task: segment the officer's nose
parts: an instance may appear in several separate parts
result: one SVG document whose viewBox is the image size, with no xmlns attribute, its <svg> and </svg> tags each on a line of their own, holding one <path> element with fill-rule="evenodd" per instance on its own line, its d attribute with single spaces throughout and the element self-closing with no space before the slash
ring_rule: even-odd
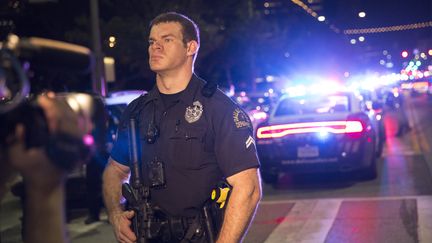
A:
<svg viewBox="0 0 432 243">
<path fill-rule="evenodd" d="M 159 41 L 154 40 L 151 45 L 151 48 L 155 50 L 158 49 L 162 49 L 163 46 L 162 45 Z"/>
</svg>

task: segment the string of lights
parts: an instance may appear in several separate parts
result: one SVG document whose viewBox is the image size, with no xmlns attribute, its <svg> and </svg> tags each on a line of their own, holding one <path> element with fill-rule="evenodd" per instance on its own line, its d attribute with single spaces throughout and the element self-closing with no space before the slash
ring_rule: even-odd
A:
<svg viewBox="0 0 432 243">
<path fill-rule="evenodd" d="M 302 8 L 309 14 L 315 18 L 319 17 L 318 16 L 318 15 L 315 11 L 310 8 L 305 4 L 302 1 L 298 0 L 291 0 L 293 3 L 301 7 Z"/>
<path fill-rule="evenodd" d="M 376 33 L 392 32 L 417 29 L 426 28 L 432 27 L 432 21 L 427 21 L 429 22 L 423 22 L 410 24 L 390 26 L 384 27 L 362 28 L 363 29 L 347 29 L 342 32 L 346 35 L 371 34 Z M 320 16 L 315 11 L 308 7 L 308 5 L 304 3 L 300 0 L 291 0 L 292 2 L 302 8 L 309 14 L 314 18 L 318 18 Z M 339 33 L 340 31 L 336 26 L 332 24 L 330 27 L 334 32 Z"/>
<path fill-rule="evenodd" d="M 301 1 L 299 0 L 291 0 L 293 3 L 301 7 L 302 8 L 309 14 L 313 17 L 319 19 L 320 16 L 313 10 L 307 5 Z M 340 29 L 333 25 L 330 25 L 330 29 L 337 33 L 340 33 Z"/>
<path fill-rule="evenodd" d="M 400 31 L 416 29 L 432 27 L 432 21 L 427 21 L 429 22 L 423 22 L 411 24 L 401 25 L 382 27 L 369 28 L 357 29 L 350 29 L 344 30 L 344 34 L 348 35 L 365 34 L 380 33 L 387 32 Z"/>
</svg>

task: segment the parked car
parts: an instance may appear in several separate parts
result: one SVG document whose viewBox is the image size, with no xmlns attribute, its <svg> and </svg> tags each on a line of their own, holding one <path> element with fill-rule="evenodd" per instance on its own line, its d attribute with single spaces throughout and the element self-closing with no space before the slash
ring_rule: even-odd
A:
<svg viewBox="0 0 432 243">
<path fill-rule="evenodd" d="M 123 91 L 119 91 L 110 93 L 109 96 L 104 99 L 109 118 L 108 134 L 107 141 L 110 152 L 112 145 L 112 143 L 115 139 L 117 128 L 119 124 L 121 116 L 123 112 L 129 103 L 139 96 L 147 93 L 147 91 L 141 90 L 127 90 Z"/>
<path fill-rule="evenodd" d="M 380 143 L 377 131 L 377 124 L 366 107 L 361 97 L 351 92 L 339 92 L 330 94 L 318 94 L 293 97 L 286 96 L 282 97 L 271 114 L 267 122 L 258 127 L 256 135 L 258 154 L 260 158 L 262 176 L 265 183 L 276 184 L 281 172 L 302 173 L 343 172 L 358 170 L 368 179 L 375 178 L 377 174 L 376 163 L 376 153 L 379 149 Z"/>
</svg>

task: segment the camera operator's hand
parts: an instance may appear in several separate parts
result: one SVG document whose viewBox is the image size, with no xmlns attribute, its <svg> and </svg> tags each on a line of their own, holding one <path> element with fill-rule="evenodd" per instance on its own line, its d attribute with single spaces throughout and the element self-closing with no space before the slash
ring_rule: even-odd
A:
<svg viewBox="0 0 432 243">
<path fill-rule="evenodd" d="M 45 147 L 35 147 L 27 148 L 25 144 L 25 127 L 21 124 L 17 124 L 15 128 L 14 141 L 8 148 L 8 159 L 11 166 L 18 170 L 29 184 L 40 189 L 44 188 L 49 190 L 50 186 L 54 186 L 62 181 L 67 172 L 55 166 L 53 162 L 48 157 L 44 148 Z M 88 131 L 84 131 L 80 126 L 78 116 L 65 104 L 55 99 L 44 96 L 40 96 L 37 101 L 39 105 L 44 111 L 50 134 L 63 133 L 77 138 L 81 138 Z"/>
<path fill-rule="evenodd" d="M 113 213 L 110 217 L 110 222 L 113 226 L 115 235 L 118 241 L 121 242 L 129 243 L 136 242 L 137 239 L 134 233 L 131 229 L 131 220 L 134 216 L 134 211 L 121 211 L 123 212 Z"/>
<path fill-rule="evenodd" d="M 24 227 L 24 242 L 67 242 L 65 222 L 63 209 L 64 191 L 64 183 L 66 172 L 58 168 L 48 157 L 44 149 L 40 147 L 25 149 L 24 134 L 24 126 L 18 123 L 15 133 L 15 141 L 10 147 L 8 153 L 10 165 L 20 172 L 25 182 L 25 196 L 26 194 L 25 207 L 26 219 Z"/>
<path fill-rule="evenodd" d="M 44 146 L 30 147 L 26 146 L 26 128 L 22 123 L 16 124 L 14 133 L 7 138 L 9 145 L 6 150 L 6 159 L 8 163 L 1 163 L 6 167 L 10 166 L 21 174 L 25 182 L 26 204 L 25 203 L 26 220 L 24 228 L 24 241 L 35 242 L 43 242 L 50 243 L 67 242 L 65 221 L 64 214 L 64 183 L 67 174 L 67 170 L 59 166 L 50 159 Z M 80 118 L 65 102 L 45 96 L 40 96 L 37 100 L 38 105 L 41 107 L 44 113 L 50 135 L 61 134 L 67 135 L 82 141 L 83 136 L 88 132 L 89 127 L 84 129 Z"/>
<path fill-rule="evenodd" d="M 66 172 L 56 167 L 48 157 L 44 148 L 42 147 L 26 148 L 25 141 L 25 127 L 21 124 L 17 124 L 15 131 L 15 140 L 8 149 L 8 161 L 13 168 L 20 172 L 28 185 L 39 190 L 46 190 L 48 191 L 62 182 L 65 176 Z"/>
</svg>

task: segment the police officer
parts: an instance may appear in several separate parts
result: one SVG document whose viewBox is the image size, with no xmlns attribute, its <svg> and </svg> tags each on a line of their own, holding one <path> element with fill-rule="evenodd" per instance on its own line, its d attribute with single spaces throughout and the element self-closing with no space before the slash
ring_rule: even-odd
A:
<svg viewBox="0 0 432 243">
<path fill-rule="evenodd" d="M 156 73 L 156 85 L 147 95 L 139 97 L 130 104 L 124 113 L 118 132 L 118 136 L 103 176 L 103 190 L 105 202 L 116 238 L 121 242 L 135 242 L 136 237 L 130 228 L 131 220 L 134 216 L 134 211 L 123 211 L 120 203 L 122 182 L 128 178 L 130 172 L 128 155 L 127 124 L 131 117 L 137 118 L 140 132 L 142 155 L 142 163 L 160 162 L 164 165 L 165 181 L 163 186 L 151 189 L 151 203 L 158 206 L 170 217 L 190 218 L 198 215 L 204 203 L 210 196 L 211 189 L 224 178 L 232 188 L 221 228 L 216 242 L 241 242 L 255 213 L 261 194 L 259 166 L 251 124 L 248 115 L 219 90 L 208 84 L 194 74 L 193 68 L 200 44 L 198 27 L 192 20 L 181 14 L 170 12 L 157 16 L 150 24 L 151 29 L 149 39 L 149 63 L 151 70 Z M 170 236 L 168 242 L 179 242 L 183 239 Z M 192 242 L 206 242 L 206 239 L 198 239 Z"/>
</svg>

